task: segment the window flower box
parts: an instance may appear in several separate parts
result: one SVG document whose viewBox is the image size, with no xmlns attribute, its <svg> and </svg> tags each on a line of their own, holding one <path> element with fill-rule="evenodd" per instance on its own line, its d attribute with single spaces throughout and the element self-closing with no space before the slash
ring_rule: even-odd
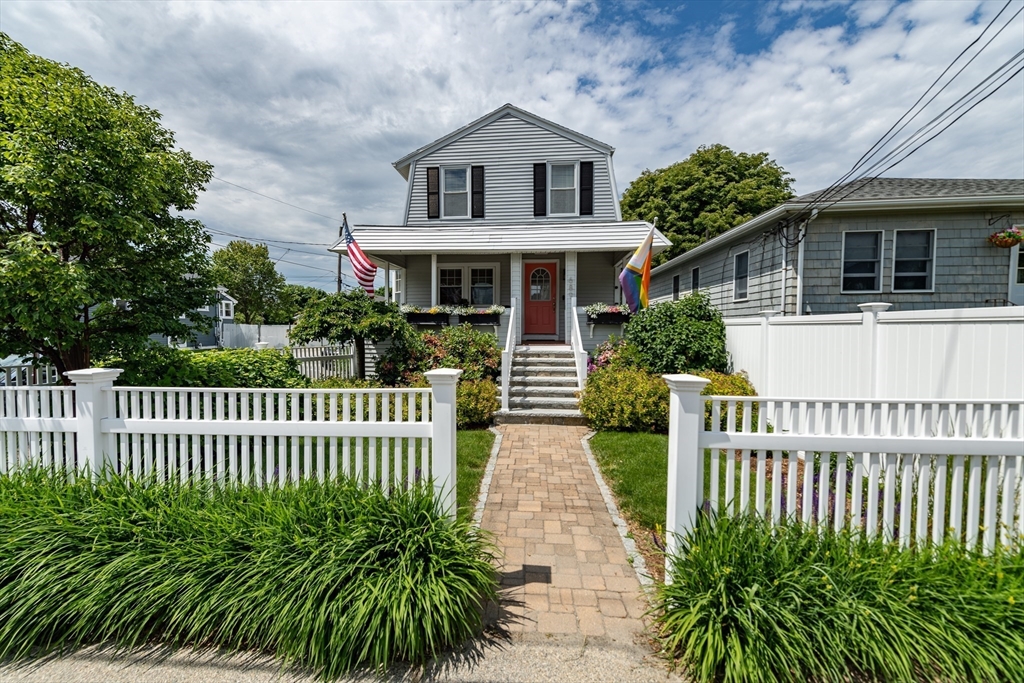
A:
<svg viewBox="0 0 1024 683">
<path fill-rule="evenodd" d="M 614 325 L 618 326 L 628 323 L 630 316 L 628 313 L 620 312 L 603 312 L 592 316 L 588 315 L 588 322 L 592 324 L 605 325 Z"/>
<path fill-rule="evenodd" d="M 450 321 L 450 315 L 447 313 L 411 312 L 405 314 L 407 321 L 412 324 L 425 325 L 440 325 L 438 326 L 448 325 Z"/>
<path fill-rule="evenodd" d="M 459 315 L 459 324 L 482 325 L 499 326 L 501 314 L 497 313 L 482 313 L 462 314 Z"/>
</svg>

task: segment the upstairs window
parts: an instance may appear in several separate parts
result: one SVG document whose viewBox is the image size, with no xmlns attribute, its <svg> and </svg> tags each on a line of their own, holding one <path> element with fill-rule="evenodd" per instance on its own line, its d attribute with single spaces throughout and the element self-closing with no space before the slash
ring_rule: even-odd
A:
<svg viewBox="0 0 1024 683">
<path fill-rule="evenodd" d="M 533 200 L 534 216 L 591 216 L 594 212 L 594 163 L 585 161 L 579 162 L 551 162 L 534 164 L 533 175 Z"/>
<path fill-rule="evenodd" d="M 932 291 L 934 276 L 934 230 L 896 230 L 894 236 L 893 291 Z"/>
<path fill-rule="evenodd" d="M 882 231 L 844 232 L 843 243 L 841 285 L 841 293 L 869 292 L 879 292 L 881 288 Z"/>
<path fill-rule="evenodd" d="M 748 280 L 749 252 L 745 251 L 734 256 L 734 301 L 741 301 L 748 299 Z"/>
<path fill-rule="evenodd" d="M 220 304 L 220 317 L 223 319 L 233 319 L 233 304 L 228 301 L 221 301 Z"/>
<path fill-rule="evenodd" d="M 444 218 L 465 218 L 469 216 L 469 167 L 442 168 L 442 214 Z"/>
<path fill-rule="evenodd" d="M 577 167 L 575 163 L 565 164 L 551 163 L 549 169 L 549 197 L 550 215 L 554 216 L 561 215 L 576 215 L 577 186 L 576 179 Z"/>
</svg>

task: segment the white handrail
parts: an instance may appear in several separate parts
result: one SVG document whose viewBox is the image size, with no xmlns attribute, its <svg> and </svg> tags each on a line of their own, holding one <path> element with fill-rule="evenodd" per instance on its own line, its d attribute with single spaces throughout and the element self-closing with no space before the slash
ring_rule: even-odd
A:
<svg viewBox="0 0 1024 683">
<path fill-rule="evenodd" d="M 584 349 L 578 319 L 577 301 L 576 297 L 571 297 L 571 304 L 572 334 L 572 348 L 576 366 L 578 383 L 579 389 L 583 391 L 587 375 L 587 353 Z"/>
<path fill-rule="evenodd" d="M 517 300 L 512 298 L 509 310 L 509 318 L 505 344 L 501 357 L 502 358 L 501 373 L 501 408 L 504 412 L 509 410 L 510 379 L 511 375 L 511 364 L 515 341 L 515 313 Z"/>
</svg>

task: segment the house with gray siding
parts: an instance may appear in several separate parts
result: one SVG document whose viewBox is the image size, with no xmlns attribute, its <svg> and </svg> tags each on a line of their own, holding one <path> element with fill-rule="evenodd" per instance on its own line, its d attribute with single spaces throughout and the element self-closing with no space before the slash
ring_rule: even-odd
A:
<svg viewBox="0 0 1024 683">
<path fill-rule="evenodd" d="M 653 227 L 645 221 L 622 221 L 613 167 L 614 148 L 607 144 L 508 104 L 402 157 L 392 164 L 408 183 L 401 225 L 355 225 L 352 232 L 363 252 L 387 273 L 391 298 L 408 306 L 468 305 L 481 310 L 498 303 L 506 308 L 496 333 L 505 352 L 502 388 L 506 417 L 559 418 L 564 412 L 577 415 L 574 394 L 585 378 L 586 353 L 618 328 L 591 332 L 581 308 L 596 302 L 619 302 L 618 273 Z M 655 253 L 669 247 L 667 238 L 654 230 Z M 347 248 L 343 240 L 331 249 L 344 254 Z"/>
<path fill-rule="evenodd" d="M 881 301 L 892 304 L 892 310 L 964 308 L 1024 304 L 1024 269 L 1019 246 L 999 248 L 987 240 L 993 232 L 1024 223 L 1024 180 L 874 178 L 843 186 L 827 197 L 820 191 L 797 197 L 655 268 L 652 272 L 651 301 L 674 299 L 698 289 L 708 292 L 714 304 L 728 317 L 753 315 L 771 309 L 787 316 L 859 312 L 858 304 Z"/>
<path fill-rule="evenodd" d="M 224 324 L 234 324 L 234 311 L 237 301 L 227 292 L 226 288 L 219 286 L 216 290 L 216 297 L 213 304 L 195 310 L 208 320 L 205 329 L 194 328 L 194 340 L 185 341 L 168 337 L 164 335 L 151 335 L 151 339 L 159 343 L 184 348 L 192 348 L 197 350 L 219 348 L 222 344 Z M 185 315 L 181 315 L 181 319 L 185 320 Z"/>
</svg>

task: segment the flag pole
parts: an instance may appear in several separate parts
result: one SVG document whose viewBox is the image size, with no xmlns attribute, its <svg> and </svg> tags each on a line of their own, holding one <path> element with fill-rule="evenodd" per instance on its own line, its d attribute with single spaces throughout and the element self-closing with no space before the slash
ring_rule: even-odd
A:
<svg viewBox="0 0 1024 683">
<path fill-rule="evenodd" d="M 337 275 L 337 293 L 341 293 L 342 283 L 342 275 L 341 271 L 342 263 L 342 255 L 340 251 L 338 252 Z M 345 213 L 343 213 L 343 225 L 339 227 L 339 240 L 344 240 L 344 222 L 347 222 L 347 217 Z"/>
</svg>

